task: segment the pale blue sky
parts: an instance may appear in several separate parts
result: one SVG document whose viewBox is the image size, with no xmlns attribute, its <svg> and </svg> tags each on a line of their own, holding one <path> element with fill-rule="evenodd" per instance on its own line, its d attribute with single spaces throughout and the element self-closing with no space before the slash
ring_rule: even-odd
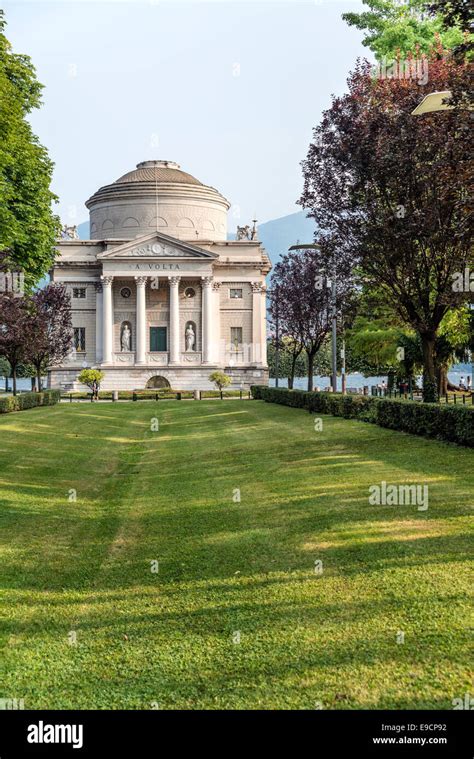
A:
<svg viewBox="0 0 474 759">
<path fill-rule="evenodd" d="M 362 33 L 347 26 L 340 14 L 363 7 L 361 0 L 314 0 L 310 2 L 168 2 L 164 0 L 101 2 L 93 0 L 50 2 L 19 0 L 3 2 L 7 23 L 7 34 L 16 51 L 30 54 L 45 87 L 43 108 L 32 116 L 33 127 L 55 162 L 53 189 L 60 197 L 59 212 L 63 220 L 78 224 L 88 218 L 83 202 L 100 186 L 113 181 L 141 161 L 156 158 L 172 160 L 204 182 L 217 188 L 234 204 L 229 214 L 229 230 L 251 219 L 255 211 L 260 223 L 300 210 L 295 204 L 302 188 L 300 161 L 304 158 L 313 128 L 330 102 L 330 94 L 344 91 L 346 77 L 358 56 L 368 56 L 368 51 L 361 45 Z"/>
</svg>

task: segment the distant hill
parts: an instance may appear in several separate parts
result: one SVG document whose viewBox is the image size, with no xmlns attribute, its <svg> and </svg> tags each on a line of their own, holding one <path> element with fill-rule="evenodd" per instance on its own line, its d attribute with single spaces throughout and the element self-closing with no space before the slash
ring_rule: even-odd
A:
<svg viewBox="0 0 474 759">
<path fill-rule="evenodd" d="M 306 217 L 305 212 L 297 212 L 259 225 L 258 230 L 259 238 L 267 252 L 273 264 L 275 264 L 282 253 L 286 253 L 290 245 L 296 244 L 298 242 L 305 243 L 309 243 L 313 241 L 315 228 L 314 222 Z M 86 221 L 78 225 L 78 232 L 80 239 L 89 239 L 89 222 Z M 235 234 L 229 234 L 228 239 L 235 239 Z"/>
</svg>

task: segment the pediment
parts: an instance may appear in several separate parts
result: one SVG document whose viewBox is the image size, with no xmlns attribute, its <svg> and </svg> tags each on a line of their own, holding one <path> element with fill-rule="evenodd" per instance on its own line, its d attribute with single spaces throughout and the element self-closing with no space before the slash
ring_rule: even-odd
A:
<svg viewBox="0 0 474 759">
<path fill-rule="evenodd" d="M 193 259 L 212 260 L 218 258 L 217 254 L 212 253 L 192 244 L 179 240 L 161 233 L 155 233 L 132 239 L 98 255 L 98 259 L 107 260 L 122 259 L 145 260 Z"/>
</svg>

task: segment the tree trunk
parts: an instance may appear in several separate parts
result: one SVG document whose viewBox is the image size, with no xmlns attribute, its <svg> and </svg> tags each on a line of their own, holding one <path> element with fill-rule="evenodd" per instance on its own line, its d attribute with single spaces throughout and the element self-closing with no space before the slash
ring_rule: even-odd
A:
<svg viewBox="0 0 474 759">
<path fill-rule="evenodd" d="M 446 394 L 448 390 L 447 364 L 442 364 L 437 367 L 436 374 L 437 374 L 438 392 L 439 396 L 442 396 Z"/>
<path fill-rule="evenodd" d="M 16 366 L 14 367 L 12 367 L 12 383 L 13 389 L 12 387 L 13 396 L 16 396 L 17 392 L 16 372 Z"/>
<path fill-rule="evenodd" d="M 434 402 L 438 401 L 437 386 L 435 364 L 435 335 L 432 333 L 424 333 L 419 335 L 422 343 L 423 359 L 423 402 Z"/>
<path fill-rule="evenodd" d="M 298 356 L 297 354 L 292 354 L 292 360 L 290 372 L 290 376 L 288 378 L 288 389 L 293 389 L 294 383 L 294 377 L 295 373 L 296 363 Z"/>
<path fill-rule="evenodd" d="M 41 369 L 37 369 L 37 386 L 38 392 L 41 392 L 42 387 L 41 384 Z"/>
<path fill-rule="evenodd" d="M 313 374 L 314 358 L 314 354 L 307 353 L 308 359 L 308 388 L 307 386 L 308 391 L 313 391 Z"/>
</svg>

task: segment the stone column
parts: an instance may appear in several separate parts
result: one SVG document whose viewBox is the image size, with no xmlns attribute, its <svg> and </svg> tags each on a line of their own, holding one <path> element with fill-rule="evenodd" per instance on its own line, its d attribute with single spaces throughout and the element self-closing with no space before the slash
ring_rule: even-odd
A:
<svg viewBox="0 0 474 759">
<path fill-rule="evenodd" d="M 102 363 L 107 364 L 111 364 L 113 360 L 113 296 L 112 292 L 113 276 L 102 276 L 103 294 L 103 317 L 102 321 L 103 333 L 102 346 L 103 348 Z"/>
<path fill-rule="evenodd" d="M 136 287 L 136 355 L 135 362 L 138 364 L 146 364 L 146 288 L 147 276 L 139 276 L 135 277 Z"/>
<path fill-rule="evenodd" d="M 211 363 L 212 359 L 212 292 L 213 276 L 201 277 L 202 283 L 202 363 Z"/>
<path fill-rule="evenodd" d="M 264 366 L 267 366 L 267 346 L 266 323 L 267 306 L 266 297 L 266 292 L 267 290 L 266 285 L 262 285 L 261 300 L 260 306 L 261 312 L 261 361 Z"/>
<path fill-rule="evenodd" d="M 96 299 L 96 363 L 100 364 L 103 358 L 103 323 L 102 325 L 103 317 L 103 288 L 102 283 L 95 283 Z"/>
<path fill-rule="evenodd" d="M 169 279 L 170 294 L 169 311 L 170 336 L 169 341 L 169 364 L 180 364 L 180 326 L 179 303 L 179 288 L 180 276 L 170 276 Z"/>
<path fill-rule="evenodd" d="M 220 360 L 220 337 L 221 339 L 220 330 L 220 289 L 221 283 L 214 281 L 212 285 L 212 291 L 213 289 L 212 298 L 213 302 L 212 307 L 212 335 L 211 356 L 210 360 L 214 363 L 218 363 Z"/>
<path fill-rule="evenodd" d="M 263 283 L 259 282 L 251 282 L 252 294 L 252 363 L 257 364 L 262 364 L 262 320 L 261 316 L 262 294 L 261 296 Z"/>
</svg>

